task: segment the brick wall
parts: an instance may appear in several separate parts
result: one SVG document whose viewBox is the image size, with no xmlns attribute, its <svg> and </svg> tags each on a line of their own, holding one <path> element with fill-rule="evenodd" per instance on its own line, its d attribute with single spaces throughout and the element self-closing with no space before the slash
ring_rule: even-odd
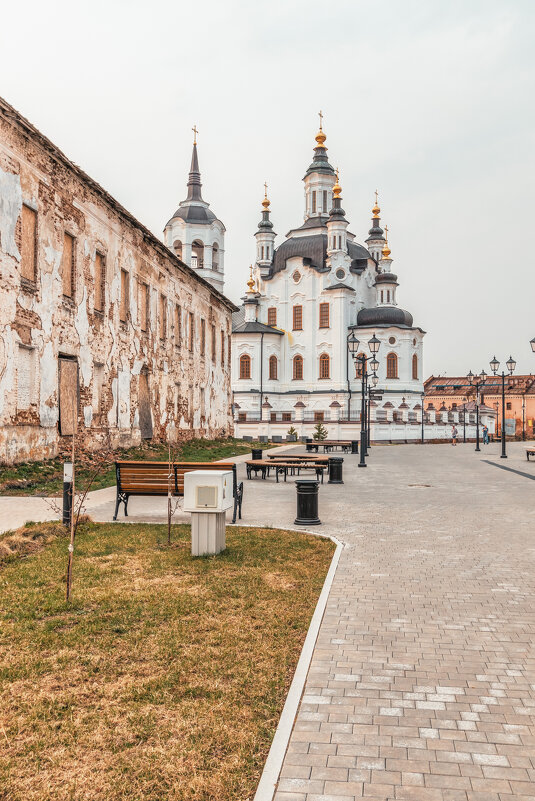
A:
<svg viewBox="0 0 535 801">
<path fill-rule="evenodd" d="M 9 463 L 55 455 L 68 435 L 62 433 L 62 418 L 68 415 L 60 393 L 60 361 L 66 373 L 77 382 L 76 418 L 82 443 L 90 451 L 106 443 L 125 446 L 139 443 L 142 436 L 174 441 L 194 436 L 231 434 L 229 342 L 233 304 L 183 264 L 96 183 L 70 162 L 59 150 L 5 102 L 0 100 L 0 369 L 0 461 Z M 192 320 L 194 332 L 200 332 L 202 319 L 220 333 L 215 342 L 224 347 L 224 359 L 201 353 L 197 333 L 190 351 L 186 326 Z M 65 277 L 67 265 L 74 274 Z M 70 246 L 66 259 L 65 242 Z"/>
</svg>

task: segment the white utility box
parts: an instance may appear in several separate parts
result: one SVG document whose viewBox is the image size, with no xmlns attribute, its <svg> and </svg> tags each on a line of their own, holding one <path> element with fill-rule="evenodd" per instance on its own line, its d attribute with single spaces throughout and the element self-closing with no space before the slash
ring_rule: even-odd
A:
<svg viewBox="0 0 535 801">
<path fill-rule="evenodd" d="M 233 472 L 222 470 L 208 471 L 199 470 L 184 473 L 184 511 L 192 513 L 192 555 L 218 554 L 226 548 L 225 538 L 226 528 L 225 516 L 226 510 L 232 508 L 234 503 L 233 492 Z"/>
</svg>

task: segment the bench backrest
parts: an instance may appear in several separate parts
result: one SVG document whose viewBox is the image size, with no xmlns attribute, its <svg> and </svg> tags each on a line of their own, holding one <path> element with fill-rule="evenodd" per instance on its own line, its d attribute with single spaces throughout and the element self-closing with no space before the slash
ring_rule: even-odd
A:
<svg viewBox="0 0 535 801">
<path fill-rule="evenodd" d="M 169 463 L 157 461 L 115 461 L 117 486 L 118 490 L 132 494 L 167 495 L 169 486 Z M 237 490 L 237 473 L 235 464 L 222 462 L 174 462 L 171 466 L 171 490 L 174 495 L 184 495 L 184 473 L 196 470 L 224 470 L 233 472 L 233 494 L 236 498 Z"/>
</svg>

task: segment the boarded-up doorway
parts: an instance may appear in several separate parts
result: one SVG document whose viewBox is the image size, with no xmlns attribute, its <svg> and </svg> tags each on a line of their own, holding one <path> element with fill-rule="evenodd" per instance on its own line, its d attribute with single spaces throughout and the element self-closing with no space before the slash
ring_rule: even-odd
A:
<svg viewBox="0 0 535 801">
<path fill-rule="evenodd" d="M 78 365 L 75 359 L 64 358 L 60 357 L 59 360 L 59 431 L 62 436 L 71 436 L 75 433 L 77 426 L 78 402 Z"/>
<path fill-rule="evenodd" d="M 139 422 L 141 437 L 143 439 L 151 439 L 153 435 L 153 430 L 149 388 L 148 371 L 144 369 L 140 372 L 139 379 L 138 408 L 139 412 Z"/>
</svg>

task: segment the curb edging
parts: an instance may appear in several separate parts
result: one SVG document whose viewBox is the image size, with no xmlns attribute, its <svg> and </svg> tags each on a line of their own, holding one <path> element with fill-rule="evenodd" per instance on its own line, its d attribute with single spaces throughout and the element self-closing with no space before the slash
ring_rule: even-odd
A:
<svg viewBox="0 0 535 801">
<path fill-rule="evenodd" d="M 301 532 L 330 539 L 335 543 L 336 548 L 311 620 L 309 627 L 286 699 L 253 801 L 272 801 L 276 791 L 279 778 L 303 692 L 319 631 L 323 619 L 328 597 L 334 578 L 344 544 L 335 537 L 317 532 Z"/>
</svg>

